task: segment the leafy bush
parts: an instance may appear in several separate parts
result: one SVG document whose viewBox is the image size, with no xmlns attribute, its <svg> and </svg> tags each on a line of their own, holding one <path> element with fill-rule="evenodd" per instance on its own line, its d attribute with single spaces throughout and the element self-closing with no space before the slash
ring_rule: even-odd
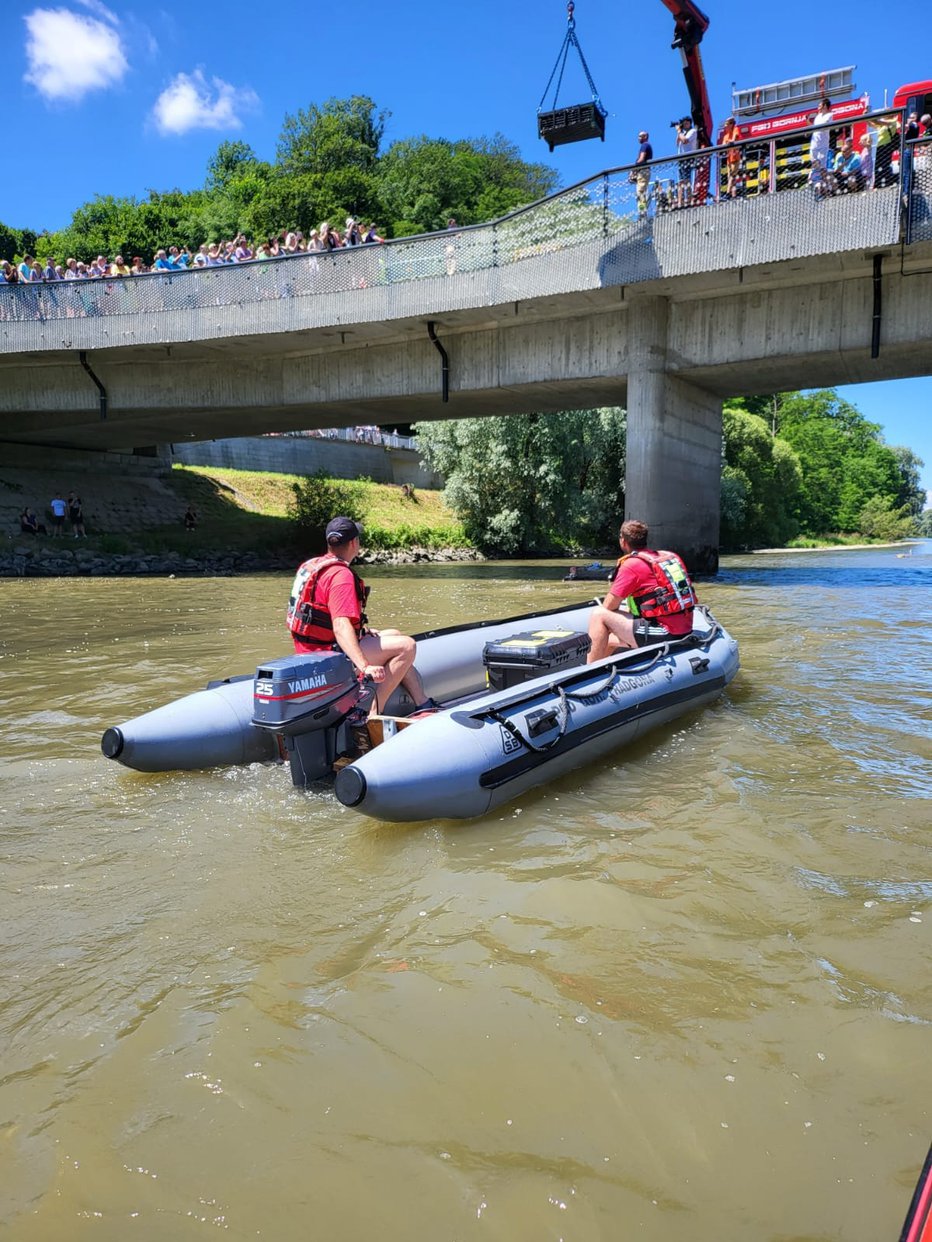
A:
<svg viewBox="0 0 932 1242">
<path fill-rule="evenodd" d="M 889 541 L 894 541 L 908 537 L 915 532 L 915 520 L 910 514 L 906 505 L 894 509 L 888 501 L 874 495 L 863 507 L 859 515 L 858 528 L 863 536 Z"/>
<path fill-rule="evenodd" d="M 576 542 L 610 547 L 623 509 L 626 422 L 624 412 L 613 407 L 599 410 L 588 409 L 552 414 L 518 415 L 420 423 L 415 427 L 420 448 L 428 464 L 447 479 L 443 498 L 462 523 L 466 539 L 487 553 L 503 555 L 549 553 Z"/>
<path fill-rule="evenodd" d="M 349 481 L 333 479 L 326 476 L 322 470 L 300 482 L 292 484 L 294 498 L 288 508 L 288 515 L 304 542 L 324 546 L 326 524 L 335 516 L 346 516 L 363 525 L 362 507 L 359 497 L 359 490 Z M 371 543 L 371 532 L 366 532 L 366 540 Z"/>
<path fill-rule="evenodd" d="M 391 529 L 371 524 L 364 528 L 364 541 L 366 547 L 373 550 L 390 551 L 415 547 L 430 549 L 469 546 L 463 528 L 456 524 L 437 526 L 402 524 Z"/>
</svg>

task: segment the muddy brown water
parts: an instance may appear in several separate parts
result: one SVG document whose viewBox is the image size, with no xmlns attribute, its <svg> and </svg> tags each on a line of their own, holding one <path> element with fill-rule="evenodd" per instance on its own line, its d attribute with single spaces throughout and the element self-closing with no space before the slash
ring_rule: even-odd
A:
<svg viewBox="0 0 932 1242">
<path fill-rule="evenodd" d="M 884 550 L 732 559 L 700 593 L 741 643 L 742 673 L 717 705 L 480 820 L 380 825 L 341 807 L 330 792 L 296 792 L 282 767 L 139 776 L 101 758 L 102 729 L 287 649 L 281 626 L 288 578 L 1 581 L 0 696 L 4 744 L 0 783 L 0 1236 L 7 1242 L 233 1239 L 438 1240 L 754 1239 L 865 1242 L 896 1238 L 930 1137 L 932 864 L 932 544 L 905 558 Z M 538 562 L 373 570 L 373 621 L 417 629 L 577 602 L 596 587 L 560 583 L 558 567 Z"/>
</svg>

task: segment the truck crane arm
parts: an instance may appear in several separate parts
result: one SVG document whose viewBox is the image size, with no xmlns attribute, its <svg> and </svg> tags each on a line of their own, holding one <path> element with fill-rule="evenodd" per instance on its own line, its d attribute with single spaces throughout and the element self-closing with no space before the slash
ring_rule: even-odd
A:
<svg viewBox="0 0 932 1242">
<path fill-rule="evenodd" d="M 703 67 L 699 50 L 699 45 L 709 25 L 709 18 L 690 0 L 661 0 L 674 17 L 675 23 L 672 48 L 680 50 L 687 89 L 689 94 L 692 119 L 696 127 L 699 148 L 712 146 L 713 122 Z"/>
</svg>

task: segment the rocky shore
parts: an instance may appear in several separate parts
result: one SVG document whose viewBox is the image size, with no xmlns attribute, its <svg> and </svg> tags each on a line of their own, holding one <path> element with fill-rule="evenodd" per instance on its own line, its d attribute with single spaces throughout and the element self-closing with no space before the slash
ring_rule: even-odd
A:
<svg viewBox="0 0 932 1242">
<path fill-rule="evenodd" d="M 131 576 L 226 576 L 267 572 L 294 571 L 297 559 L 292 555 L 251 552 L 223 552 L 200 550 L 194 555 L 175 552 L 108 554 L 84 546 L 68 547 L 63 540 L 17 541 L 4 553 L 0 553 L 0 577 Z M 455 548 L 435 550 L 414 548 L 400 551 L 373 551 L 359 559 L 362 564 L 402 564 L 483 560 L 482 554 L 470 549 Z"/>
</svg>

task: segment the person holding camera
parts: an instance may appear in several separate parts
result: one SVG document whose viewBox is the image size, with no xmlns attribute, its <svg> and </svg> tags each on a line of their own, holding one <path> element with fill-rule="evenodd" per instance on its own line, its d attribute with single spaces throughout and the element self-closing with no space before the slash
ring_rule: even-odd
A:
<svg viewBox="0 0 932 1242">
<path fill-rule="evenodd" d="M 680 121 L 671 123 L 676 127 L 676 140 L 677 154 L 682 157 L 688 157 L 698 150 L 698 131 L 691 117 L 683 117 Z M 688 158 L 681 158 L 678 165 L 677 209 L 692 206 L 694 160 Z"/>
</svg>

